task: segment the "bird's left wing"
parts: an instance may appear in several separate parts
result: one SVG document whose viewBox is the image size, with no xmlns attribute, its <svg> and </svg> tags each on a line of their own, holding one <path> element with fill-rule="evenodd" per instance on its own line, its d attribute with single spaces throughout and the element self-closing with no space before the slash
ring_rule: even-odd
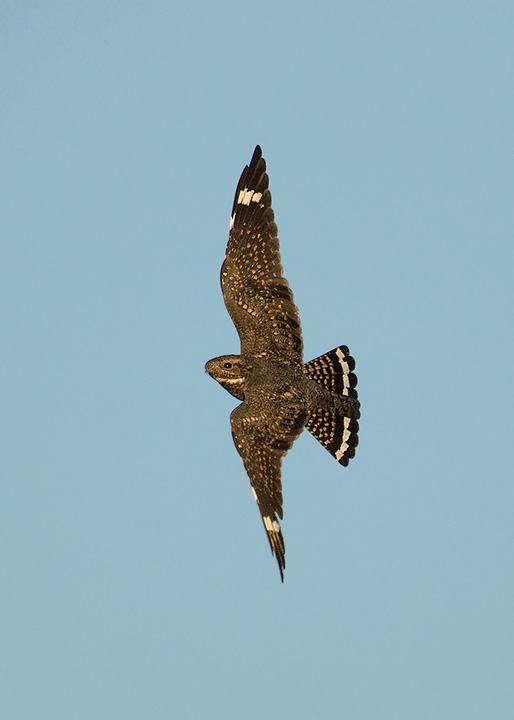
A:
<svg viewBox="0 0 514 720">
<path fill-rule="evenodd" d="M 250 480 L 252 488 L 263 522 L 271 549 L 277 560 L 282 581 L 285 567 L 285 547 L 279 520 L 283 518 L 281 474 L 281 461 L 303 429 L 308 411 L 271 399 L 264 410 L 252 409 L 252 403 L 244 402 L 233 410 L 231 414 L 232 434 L 236 448 L 241 457 Z"/>
<path fill-rule="evenodd" d="M 281 262 L 277 227 L 274 220 L 265 162 L 261 153 L 261 148 L 257 145 L 249 166 L 245 167 L 237 187 L 230 224 L 230 233 L 224 262 L 221 271 L 221 283 L 225 304 L 241 339 L 241 355 L 301 362 L 303 347 L 299 316 L 287 281 L 284 277 Z"/>
</svg>

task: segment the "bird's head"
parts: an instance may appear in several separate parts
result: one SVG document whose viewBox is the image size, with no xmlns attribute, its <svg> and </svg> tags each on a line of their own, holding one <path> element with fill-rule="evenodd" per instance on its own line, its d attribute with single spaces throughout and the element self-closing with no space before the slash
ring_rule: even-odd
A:
<svg viewBox="0 0 514 720">
<path fill-rule="evenodd" d="M 240 400 L 244 400 L 245 395 L 246 383 L 251 370 L 250 364 L 240 356 L 236 355 L 227 355 L 214 358 L 208 361 L 205 366 L 205 371 L 219 383 L 231 394 Z"/>
</svg>

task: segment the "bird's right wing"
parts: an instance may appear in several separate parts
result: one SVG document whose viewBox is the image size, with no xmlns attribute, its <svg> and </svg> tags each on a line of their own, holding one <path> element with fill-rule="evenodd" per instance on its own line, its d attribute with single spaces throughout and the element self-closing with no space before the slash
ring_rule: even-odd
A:
<svg viewBox="0 0 514 720">
<path fill-rule="evenodd" d="M 283 518 L 281 474 L 281 461 L 303 429 L 305 423 L 307 412 L 291 406 L 286 403 L 272 400 L 265 408 L 259 411 L 245 401 L 231 412 L 231 424 L 234 443 L 247 471 L 272 552 L 276 556 L 282 581 L 285 567 L 285 547 L 279 520 Z"/>
<path fill-rule="evenodd" d="M 271 195 L 268 187 L 269 181 L 261 149 L 257 145 L 249 166 L 245 167 L 237 187 L 230 224 L 230 233 L 224 262 L 221 271 L 221 283 L 225 304 L 239 334 L 241 342 L 241 354 L 249 356 L 301 362 L 303 346 L 298 311 L 293 301 L 293 295 L 283 274 L 280 256 L 278 234 L 271 205 Z"/>
</svg>

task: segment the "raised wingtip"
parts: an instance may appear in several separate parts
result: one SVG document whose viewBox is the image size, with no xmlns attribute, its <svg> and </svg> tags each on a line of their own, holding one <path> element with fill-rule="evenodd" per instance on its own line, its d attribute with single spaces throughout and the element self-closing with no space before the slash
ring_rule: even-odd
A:
<svg viewBox="0 0 514 720">
<path fill-rule="evenodd" d="M 262 148 L 257 144 L 254 150 L 249 166 L 248 166 L 251 172 L 256 167 L 262 159 L 262 164 L 264 161 L 262 158 Z M 265 163 L 264 168 L 265 170 Z"/>
</svg>

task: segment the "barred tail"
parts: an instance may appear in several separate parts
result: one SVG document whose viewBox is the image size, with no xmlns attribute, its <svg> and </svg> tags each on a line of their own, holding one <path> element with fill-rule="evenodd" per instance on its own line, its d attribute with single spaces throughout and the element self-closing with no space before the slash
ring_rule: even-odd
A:
<svg viewBox="0 0 514 720">
<path fill-rule="evenodd" d="M 350 459 L 355 456 L 355 449 L 358 444 L 359 420 L 360 414 L 358 396 L 356 388 L 357 378 L 354 372 L 356 362 L 349 353 L 348 347 L 343 345 L 305 364 L 306 375 L 329 392 L 329 402 L 311 411 L 306 427 L 313 435 L 333 456 L 342 466 L 347 466 Z"/>
</svg>

